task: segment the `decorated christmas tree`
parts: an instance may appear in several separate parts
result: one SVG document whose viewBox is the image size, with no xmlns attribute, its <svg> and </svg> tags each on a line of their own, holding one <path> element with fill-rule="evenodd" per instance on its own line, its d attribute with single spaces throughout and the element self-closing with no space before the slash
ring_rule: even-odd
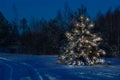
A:
<svg viewBox="0 0 120 80">
<path fill-rule="evenodd" d="M 61 64 L 72 65 L 89 65 L 100 64 L 104 63 L 104 61 L 101 56 L 105 55 L 105 51 L 102 49 L 100 49 L 100 45 L 99 47 L 101 40 L 102 42 L 102 39 L 98 34 L 92 33 L 91 29 L 92 30 L 94 26 L 94 23 L 90 21 L 90 18 L 89 17 L 85 17 L 82 15 L 81 15 L 78 20 L 74 21 L 74 26 L 72 30 L 68 32 L 65 33 L 67 39 L 67 43 L 62 47 L 60 51 L 61 55 L 59 55 L 59 60 Z"/>
</svg>

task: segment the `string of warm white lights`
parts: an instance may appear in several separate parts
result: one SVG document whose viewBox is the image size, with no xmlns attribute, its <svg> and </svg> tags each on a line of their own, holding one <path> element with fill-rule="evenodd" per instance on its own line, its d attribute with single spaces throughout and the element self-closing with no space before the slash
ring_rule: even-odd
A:
<svg viewBox="0 0 120 80">
<path fill-rule="evenodd" d="M 99 57 L 101 57 L 101 55 L 105 55 L 105 51 L 101 49 L 99 49 L 99 44 L 102 39 L 102 38 L 95 34 L 93 34 L 90 32 L 91 28 L 95 27 L 94 26 L 94 23 L 90 21 L 90 18 L 88 17 L 80 16 L 79 19 L 74 25 L 75 26 L 74 29 L 71 30 L 71 32 L 66 32 L 65 34 L 68 40 L 68 42 L 63 48 L 61 51 L 62 54 L 59 56 L 60 62 L 60 63 L 64 64 L 73 65 L 90 65 L 102 63 L 105 61 Z"/>
</svg>

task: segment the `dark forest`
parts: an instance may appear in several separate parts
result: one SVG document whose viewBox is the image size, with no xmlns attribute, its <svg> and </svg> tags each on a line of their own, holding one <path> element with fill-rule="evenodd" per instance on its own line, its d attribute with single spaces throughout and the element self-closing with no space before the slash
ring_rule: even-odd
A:
<svg viewBox="0 0 120 80">
<path fill-rule="evenodd" d="M 59 54 L 59 51 L 62 44 L 66 38 L 64 33 L 69 30 L 71 29 L 73 19 L 80 16 L 81 10 L 81 8 L 78 9 L 78 10 L 74 12 L 69 10 L 64 13 L 62 13 L 59 9 L 55 18 L 49 20 L 49 21 L 43 18 L 42 18 L 38 20 L 31 18 L 31 20 L 27 20 L 26 18 L 19 20 L 16 18 L 12 21 L 11 22 L 7 20 L 2 12 L 0 12 L 0 52 L 2 52 L 14 54 L 18 53 L 20 54 L 24 54 L 43 55 L 54 55 Z M 98 12 L 97 16 L 93 19 L 95 24 L 95 26 L 93 30 L 94 32 L 99 34 L 102 36 L 103 40 L 102 45 L 101 47 L 105 50 L 107 54 L 106 57 L 120 57 L 120 32 L 119 34 L 120 28 L 120 7 L 119 7 L 114 10 L 109 9 L 107 12 L 108 13 L 103 14 L 100 12 Z M 87 9 L 84 9 L 84 14 L 87 16 L 91 16 L 87 14 Z"/>
</svg>

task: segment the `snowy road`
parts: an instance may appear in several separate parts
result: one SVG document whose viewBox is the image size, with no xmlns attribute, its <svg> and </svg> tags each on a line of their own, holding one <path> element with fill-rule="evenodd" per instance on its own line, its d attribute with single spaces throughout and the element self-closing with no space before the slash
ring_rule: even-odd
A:
<svg viewBox="0 0 120 80">
<path fill-rule="evenodd" d="M 111 64 L 113 65 L 103 66 L 98 65 L 96 66 L 70 66 L 55 64 L 57 60 L 57 56 L 34 56 L 18 55 L 0 54 L 0 80 L 120 80 L 120 59 L 114 59 L 116 58 L 108 59 L 107 58 L 107 62 L 113 63 Z"/>
</svg>

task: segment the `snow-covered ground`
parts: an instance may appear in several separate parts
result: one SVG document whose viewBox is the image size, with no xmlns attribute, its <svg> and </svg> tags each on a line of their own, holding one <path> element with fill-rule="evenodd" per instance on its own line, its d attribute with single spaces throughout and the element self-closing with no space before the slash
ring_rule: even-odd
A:
<svg viewBox="0 0 120 80">
<path fill-rule="evenodd" d="M 71 66 L 56 64 L 57 58 L 57 56 L 36 56 L 28 55 L 30 56 L 24 55 L 18 55 L 4 54 L 0 54 L 0 80 L 120 80 L 120 59 L 114 58 L 107 59 L 105 60 L 113 65 L 105 65 L 87 66 Z"/>
</svg>

